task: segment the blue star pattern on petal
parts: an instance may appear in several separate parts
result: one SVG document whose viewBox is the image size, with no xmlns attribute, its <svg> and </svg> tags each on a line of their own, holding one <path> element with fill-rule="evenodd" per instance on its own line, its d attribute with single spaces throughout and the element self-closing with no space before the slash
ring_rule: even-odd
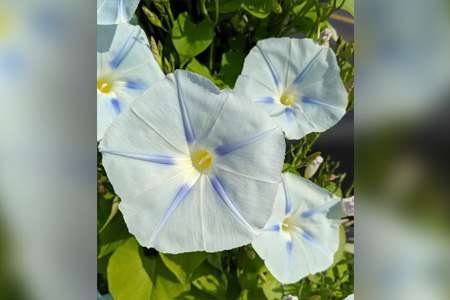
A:
<svg viewBox="0 0 450 300">
<path fill-rule="evenodd" d="M 143 246 L 155 248 L 165 253 L 178 253 L 194 251 L 214 252 L 249 244 L 265 225 L 270 215 L 281 177 L 281 169 L 284 158 L 285 143 L 281 129 L 263 112 L 231 90 L 220 91 L 214 84 L 205 78 L 190 72 L 177 70 L 151 87 L 125 111 L 124 110 L 106 132 L 100 146 L 104 166 L 115 190 L 122 200 L 119 207 L 130 231 Z M 262 154 L 260 148 L 266 149 Z"/>
<path fill-rule="evenodd" d="M 283 130 L 287 139 L 299 139 L 311 132 L 323 132 L 338 122 L 345 113 L 347 104 L 347 93 L 340 77 L 340 72 L 335 55 L 331 49 L 320 45 L 309 39 L 271 38 L 259 41 L 246 58 L 243 70 L 236 83 L 235 90 L 249 99 L 266 111 Z"/>
<path fill-rule="evenodd" d="M 264 260 L 267 267 L 274 277 L 283 283 L 293 283 L 308 275 L 325 270 L 331 265 L 339 243 L 339 227 L 340 221 L 330 216 L 329 209 L 340 204 L 340 200 L 326 190 L 303 178 L 289 173 L 284 173 L 275 201 L 272 215 L 261 233 L 252 243 L 255 250 Z"/>
</svg>

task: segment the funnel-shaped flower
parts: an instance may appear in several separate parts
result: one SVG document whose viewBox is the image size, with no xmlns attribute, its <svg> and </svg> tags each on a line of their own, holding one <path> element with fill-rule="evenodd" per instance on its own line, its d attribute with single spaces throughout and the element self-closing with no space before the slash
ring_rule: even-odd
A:
<svg viewBox="0 0 450 300">
<path fill-rule="evenodd" d="M 341 79 L 335 55 L 329 47 L 321 46 L 309 39 L 271 38 L 259 41 L 246 58 L 243 70 L 236 83 L 235 90 L 254 102 L 266 111 L 283 130 L 287 139 L 299 139 L 311 132 L 323 132 L 339 121 L 345 113 L 347 102 L 347 93 Z"/>
<path fill-rule="evenodd" d="M 215 252 L 240 246 L 251 242 L 267 221 L 272 211 L 273 203 L 281 178 L 280 174 L 284 157 L 285 143 L 281 129 L 273 123 L 265 113 L 230 90 L 221 91 L 206 78 L 186 71 L 177 71 L 154 85 L 136 101 L 108 129 L 100 145 L 104 166 L 115 190 L 122 200 L 119 207 L 131 233 L 135 235 L 141 245 L 155 248 L 161 252 L 176 253 L 195 251 Z"/>
<path fill-rule="evenodd" d="M 129 22 L 136 10 L 140 0 L 97 0 L 97 24 L 102 25 L 108 25 L 124 23 Z"/>
<path fill-rule="evenodd" d="M 106 129 L 118 115 L 149 87 L 154 83 L 164 77 L 163 73 L 156 62 L 153 56 L 147 39 L 144 31 L 138 26 L 134 26 L 127 23 L 114 26 L 98 26 L 97 47 L 97 140 L 101 140 Z"/>
<path fill-rule="evenodd" d="M 325 270 L 331 265 L 339 244 L 339 219 L 334 219 L 327 215 L 330 208 L 340 202 L 333 194 L 309 181 L 298 176 L 288 173 L 284 173 L 274 205 L 274 210 L 268 222 L 261 233 L 252 244 L 255 250 L 265 262 L 267 267 L 274 277 L 283 283 L 293 283 L 308 275 Z"/>
</svg>

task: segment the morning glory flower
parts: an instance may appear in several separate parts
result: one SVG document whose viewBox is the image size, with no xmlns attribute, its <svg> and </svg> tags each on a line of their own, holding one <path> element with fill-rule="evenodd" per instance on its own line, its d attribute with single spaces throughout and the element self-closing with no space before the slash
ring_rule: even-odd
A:
<svg viewBox="0 0 450 300">
<path fill-rule="evenodd" d="M 149 87 L 154 83 L 164 77 L 163 73 L 153 57 L 149 44 L 144 31 L 138 26 L 125 23 L 115 26 L 98 26 L 97 47 L 97 140 L 101 140 L 106 129 L 118 115 Z"/>
<path fill-rule="evenodd" d="M 97 0 L 97 24 L 102 25 L 108 25 L 124 23 L 129 22 L 134 14 L 137 8 L 140 1 L 138 0 Z"/>
<path fill-rule="evenodd" d="M 339 218 L 332 218 L 326 214 L 330 209 L 341 201 L 331 193 L 308 180 L 290 173 L 284 173 L 275 201 L 272 215 L 261 233 L 252 243 L 255 250 L 265 262 L 266 266 L 275 278 L 284 284 L 293 283 L 308 275 L 323 271 L 331 265 L 339 244 Z"/>
<path fill-rule="evenodd" d="M 323 132 L 338 122 L 346 112 L 347 98 L 347 93 L 339 74 L 340 72 L 334 52 L 328 47 L 320 45 L 310 39 L 270 38 L 258 42 L 246 58 L 242 73 L 237 79 L 235 90 L 254 102 L 266 111 L 283 130 L 287 139 L 299 139 L 312 132 Z"/>
<path fill-rule="evenodd" d="M 249 244 L 265 225 L 270 215 L 281 178 L 281 170 L 284 158 L 285 144 L 282 132 L 265 113 L 229 89 L 221 91 L 208 79 L 190 72 L 177 70 L 154 85 L 117 118 L 106 132 L 100 146 L 104 166 L 116 192 L 122 198 L 119 208 L 123 214 L 129 230 L 143 246 L 154 248 L 165 253 L 178 253 L 196 251 L 214 252 Z"/>
</svg>

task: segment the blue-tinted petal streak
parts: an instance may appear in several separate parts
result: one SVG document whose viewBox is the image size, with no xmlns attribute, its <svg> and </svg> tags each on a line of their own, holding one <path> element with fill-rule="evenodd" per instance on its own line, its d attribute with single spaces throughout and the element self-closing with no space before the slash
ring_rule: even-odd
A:
<svg viewBox="0 0 450 300">
<path fill-rule="evenodd" d="M 222 156 L 228 154 L 254 142 L 257 141 L 276 129 L 277 128 L 273 128 L 259 134 L 240 141 L 234 143 L 223 145 L 216 147 L 215 151 L 216 153 L 217 154 Z"/>
<path fill-rule="evenodd" d="M 278 87 L 281 83 L 281 80 L 279 75 L 273 64 L 270 60 L 268 56 L 264 53 L 262 49 L 257 44 L 256 48 L 257 47 L 267 64 L 269 68 L 275 83 Z"/>
<path fill-rule="evenodd" d="M 168 165 L 175 165 L 176 163 L 175 159 L 173 157 L 165 156 L 144 155 L 140 154 L 136 154 L 120 152 L 112 151 L 102 151 L 102 153 L 106 153 L 124 157 L 132 159 L 140 160 L 149 162 L 154 163 Z"/>
<path fill-rule="evenodd" d="M 255 231 L 253 227 L 249 224 L 236 208 L 231 200 L 228 196 L 222 184 L 218 178 L 216 177 L 212 177 L 211 179 L 211 183 L 214 189 L 222 200 L 223 200 L 226 205 L 240 221 L 248 227 L 251 231 Z"/>
<path fill-rule="evenodd" d="M 314 57 L 302 71 L 300 74 L 298 74 L 293 83 L 296 84 L 297 84 L 303 81 L 303 80 L 308 74 L 308 73 L 323 52 L 323 48 L 324 49 L 323 47 Z"/>
<path fill-rule="evenodd" d="M 196 138 L 188 115 L 184 101 L 184 99 L 178 77 L 178 73 L 175 73 L 175 78 L 177 87 L 178 97 L 182 118 L 186 141 L 190 144 L 194 143 Z"/>
</svg>

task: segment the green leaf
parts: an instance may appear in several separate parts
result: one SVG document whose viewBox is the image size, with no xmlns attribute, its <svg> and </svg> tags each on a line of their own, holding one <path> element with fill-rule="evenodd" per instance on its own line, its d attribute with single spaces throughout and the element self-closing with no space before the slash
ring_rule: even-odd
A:
<svg viewBox="0 0 450 300">
<path fill-rule="evenodd" d="M 134 238 L 130 238 L 127 242 L 117 249 L 111 257 L 109 263 L 107 271 L 110 292 L 115 300 L 148 300 L 173 299 L 190 288 L 178 282 L 177 278 L 165 267 L 160 257 L 149 257 L 145 256 L 138 243 Z"/>
<path fill-rule="evenodd" d="M 221 0 L 219 3 L 219 12 L 224 14 L 233 12 L 239 9 L 241 5 L 242 1 L 243 0 Z"/>
<path fill-rule="evenodd" d="M 205 77 L 211 80 L 212 81 L 214 81 L 214 79 L 210 73 L 207 67 L 203 65 L 197 60 L 194 58 L 188 63 L 185 69 L 192 72 L 196 73 Z"/>
<path fill-rule="evenodd" d="M 102 258 L 104 256 L 113 252 L 120 246 L 126 242 L 131 236 L 127 228 L 122 215 L 119 211 L 108 225 L 99 235 L 98 239 L 99 241 L 98 258 Z"/>
<path fill-rule="evenodd" d="M 166 267 L 175 275 L 182 284 L 186 284 L 190 283 L 192 276 L 194 272 L 205 260 L 208 255 L 204 252 L 192 252 L 190 253 L 184 253 L 175 255 L 173 254 L 164 254 L 160 253 L 161 258 Z"/>
<path fill-rule="evenodd" d="M 347 252 L 354 254 L 354 244 L 348 243 L 344 246 L 344 251 Z"/>
<path fill-rule="evenodd" d="M 204 261 L 198 269 L 194 273 L 192 283 L 193 287 L 194 287 L 200 291 L 214 297 L 218 299 L 226 299 L 227 287 L 228 285 L 227 278 L 223 271 L 217 269 L 217 268 L 207 261 Z"/>
<path fill-rule="evenodd" d="M 273 277 L 273 275 L 268 272 L 265 276 L 265 280 L 267 280 L 262 284 L 262 288 L 265 296 L 269 299 L 281 299 L 283 296 L 282 290 L 280 289 L 281 285 L 281 283 Z"/>
<path fill-rule="evenodd" d="M 263 261 L 254 251 L 251 247 L 246 247 L 245 253 L 244 253 L 238 257 L 238 265 L 243 267 L 242 272 L 238 278 L 240 280 L 243 293 L 241 297 L 248 297 L 248 299 L 264 299 L 264 295 L 262 287 L 257 283 L 261 280 L 260 275 L 267 271 L 267 269 Z M 247 292 L 244 291 L 247 290 Z"/>
<path fill-rule="evenodd" d="M 113 200 L 113 202 L 111 206 L 111 210 L 109 215 L 106 221 L 102 227 L 99 232 L 101 233 L 113 219 L 117 213 L 118 212 L 118 208 L 120 201 L 118 197 L 116 196 Z"/>
<path fill-rule="evenodd" d="M 206 20 L 204 20 L 198 24 L 192 22 L 188 13 L 184 12 L 178 16 L 175 22 L 171 33 L 174 46 L 180 56 L 180 60 L 184 63 L 191 58 L 206 50 L 213 40 L 214 32 L 212 25 Z"/>
<path fill-rule="evenodd" d="M 233 88 L 237 78 L 240 74 L 242 70 L 245 58 L 245 54 L 234 50 L 230 50 L 222 55 L 222 60 L 221 64 L 222 66 L 220 70 L 219 77 L 229 86 Z"/>
<path fill-rule="evenodd" d="M 139 246 L 135 239 L 131 238 L 123 245 L 117 249 L 110 259 L 107 271 L 108 276 L 109 288 L 115 300 L 121 300 L 134 299 L 138 300 L 151 299 L 152 292 L 154 283 L 151 279 L 150 274 L 154 274 L 156 262 L 155 260 L 145 266 L 143 265 L 139 251 Z M 146 267 L 149 269 L 147 273 Z"/>
<path fill-rule="evenodd" d="M 342 7 L 340 8 L 343 10 L 344 10 L 348 12 L 354 17 L 354 0 L 343 0 L 345 1 Z"/>
<path fill-rule="evenodd" d="M 273 4 L 273 0 L 243 0 L 242 7 L 244 9 L 254 16 L 258 18 L 263 19 L 269 16 L 269 15 L 272 10 Z"/>
</svg>

